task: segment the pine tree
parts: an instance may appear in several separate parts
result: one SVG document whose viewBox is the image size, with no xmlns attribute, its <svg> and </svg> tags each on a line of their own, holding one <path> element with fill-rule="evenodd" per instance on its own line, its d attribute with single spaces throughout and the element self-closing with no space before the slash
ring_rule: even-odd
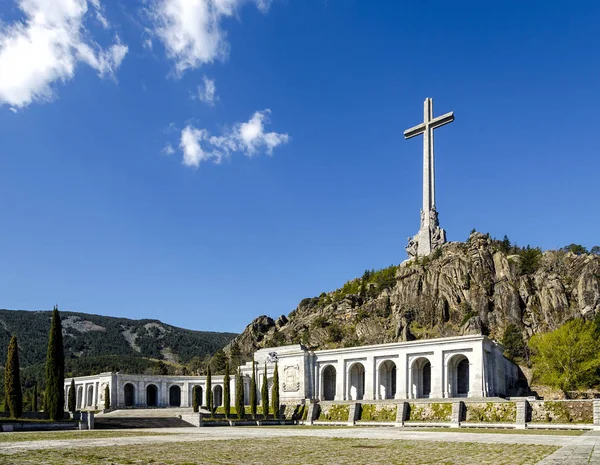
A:
<svg viewBox="0 0 600 465">
<path fill-rule="evenodd" d="M 276 361 L 273 378 L 272 395 L 272 407 L 274 418 L 279 418 L 279 384 L 278 365 Z"/>
<path fill-rule="evenodd" d="M 264 419 L 268 419 L 269 407 L 269 394 L 268 389 L 267 368 L 266 361 L 264 367 L 264 372 L 261 389 L 261 396 L 262 410 Z"/>
<path fill-rule="evenodd" d="M 229 363 L 230 362 L 226 361 L 225 366 L 224 384 L 223 397 L 223 403 L 225 415 L 226 418 L 229 418 L 230 412 L 230 382 Z"/>
<path fill-rule="evenodd" d="M 211 418 L 214 414 L 213 409 L 213 402 L 212 381 L 210 364 L 207 368 L 206 387 L 206 404 L 207 408 L 211 413 Z"/>
<path fill-rule="evenodd" d="M 252 360 L 252 373 L 250 391 L 250 406 L 253 420 L 256 416 L 257 410 L 257 394 L 256 375 L 256 371 L 255 367 L 254 358 Z"/>
<path fill-rule="evenodd" d="M 61 322 L 57 305 L 53 309 L 51 326 L 50 330 L 46 363 L 46 379 L 45 406 L 51 420 L 62 420 L 64 416 L 64 353 Z"/>
<path fill-rule="evenodd" d="M 192 396 L 192 402 L 193 412 L 197 413 L 199 410 L 199 386 L 195 386 L 193 387 Z"/>
<path fill-rule="evenodd" d="M 76 411 L 76 391 L 74 379 L 72 379 L 68 393 L 68 399 L 67 403 L 68 409 L 71 413 Z"/>
<path fill-rule="evenodd" d="M 105 410 L 109 410 L 111 408 L 110 395 L 110 389 L 108 385 L 105 386 L 104 397 L 104 408 Z"/>
<path fill-rule="evenodd" d="M 244 390 L 243 379 L 241 373 L 241 371 L 238 367 L 238 372 L 236 378 L 236 400 L 235 398 L 236 406 L 236 410 L 238 419 L 243 419 L 245 415 L 244 396 Z"/>
<path fill-rule="evenodd" d="M 34 383 L 33 393 L 32 404 L 32 410 L 33 412 L 37 412 L 38 410 L 38 388 L 37 383 Z"/>
<path fill-rule="evenodd" d="M 4 391 L 11 417 L 18 418 L 22 416 L 23 401 L 20 380 L 18 349 L 17 338 L 13 334 L 8 347 L 7 359 L 5 367 L 5 372 Z"/>
</svg>

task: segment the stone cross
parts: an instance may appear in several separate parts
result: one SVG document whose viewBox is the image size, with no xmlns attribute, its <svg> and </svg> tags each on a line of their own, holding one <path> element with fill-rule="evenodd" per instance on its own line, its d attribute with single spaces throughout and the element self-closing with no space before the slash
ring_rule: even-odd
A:
<svg viewBox="0 0 600 465">
<path fill-rule="evenodd" d="M 421 224 L 419 232 L 410 240 L 406 249 L 410 257 L 427 256 L 438 246 L 446 242 L 445 231 L 439 227 L 438 216 L 435 203 L 435 179 L 433 137 L 433 130 L 454 121 L 454 113 L 450 112 L 438 117 L 433 118 L 433 105 L 431 97 L 424 100 L 424 122 L 403 132 L 406 140 L 423 133 L 423 204 L 421 212 Z"/>
</svg>

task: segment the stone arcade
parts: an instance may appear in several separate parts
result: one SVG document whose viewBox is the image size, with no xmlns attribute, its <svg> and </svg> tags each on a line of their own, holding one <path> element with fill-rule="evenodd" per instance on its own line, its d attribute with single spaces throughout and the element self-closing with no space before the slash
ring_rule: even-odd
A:
<svg viewBox="0 0 600 465">
<path fill-rule="evenodd" d="M 278 362 L 280 377 L 280 400 L 285 404 L 324 401 L 396 400 L 422 398 L 446 398 L 506 396 L 517 379 L 517 367 L 503 356 L 503 347 L 484 336 L 455 337 L 327 350 L 311 351 L 300 345 L 260 349 L 255 354 L 258 390 L 262 384 L 263 368 L 266 362 L 268 382 L 271 387 L 274 367 Z M 104 405 L 104 389 L 109 385 L 112 407 L 192 407 L 192 389 L 197 385 L 200 389 L 203 406 L 206 402 L 206 376 L 177 376 L 131 375 L 119 373 L 104 373 L 93 376 L 75 378 L 77 409 L 102 409 Z M 216 406 L 222 405 L 223 387 L 223 376 L 212 376 L 212 387 Z M 249 393 L 252 361 L 241 367 L 244 383 L 245 404 L 249 404 Z M 231 378 L 232 403 L 235 390 L 235 377 Z M 71 380 L 65 379 L 66 400 Z"/>
</svg>

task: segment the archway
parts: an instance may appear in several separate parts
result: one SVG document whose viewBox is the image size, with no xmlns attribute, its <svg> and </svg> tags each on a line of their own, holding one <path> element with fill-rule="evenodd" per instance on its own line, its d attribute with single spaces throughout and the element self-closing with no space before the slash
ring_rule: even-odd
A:
<svg viewBox="0 0 600 465">
<path fill-rule="evenodd" d="M 76 396 L 76 407 L 77 409 L 81 409 L 83 406 L 83 386 L 79 386 L 77 387 Z"/>
<path fill-rule="evenodd" d="M 470 379 L 469 372 L 469 359 L 464 355 L 460 354 L 452 357 L 448 364 L 449 395 L 452 397 L 467 397 L 469 392 Z"/>
<path fill-rule="evenodd" d="M 396 388 L 397 380 L 396 382 L 397 371 L 395 363 L 389 359 L 380 364 L 378 372 L 379 376 L 379 399 L 394 399 L 396 392 Z"/>
<path fill-rule="evenodd" d="M 135 402 L 135 389 L 133 385 L 134 384 L 128 383 L 124 385 L 124 404 L 127 408 L 128 407 L 134 406 Z"/>
<path fill-rule="evenodd" d="M 223 393 L 223 388 L 219 385 L 218 385 L 213 388 L 213 404 L 215 408 L 216 408 L 222 405 Z"/>
<path fill-rule="evenodd" d="M 174 385 L 170 387 L 169 392 L 169 405 L 172 407 L 180 407 L 181 405 L 181 389 L 178 385 Z"/>
<path fill-rule="evenodd" d="M 365 376 L 365 371 L 364 367 L 361 363 L 357 362 L 352 365 L 348 373 L 348 384 L 349 388 L 348 393 L 348 400 L 362 400 L 364 396 Z"/>
<path fill-rule="evenodd" d="M 335 400 L 336 392 L 336 370 L 334 366 L 329 365 L 324 368 L 322 372 L 321 389 L 321 394 L 322 400 L 329 401 Z"/>
<path fill-rule="evenodd" d="M 87 406 L 91 406 L 93 405 L 93 401 L 94 393 L 93 385 L 89 385 L 87 388 L 87 397 L 86 395 Z"/>
<path fill-rule="evenodd" d="M 421 357 L 414 361 L 412 365 L 412 393 L 414 398 L 429 398 L 431 391 L 431 363 L 427 358 Z"/>
<path fill-rule="evenodd" d="M 149 384 L 146 389 L 146 403 L 148 407 L 157 407 L 158 405 L 158 390 L 157 386 L 153 384 Z"/>
<path fill-rule="evenodd" d="M 198 385 L 196 385 L 192 387 L 192 404 L 193 402 L 194 396 L 196 396 L 197 402 L 197 403 L 199 407 L 203 405 L 203 390 L 202 386 Z"/>
</svg>

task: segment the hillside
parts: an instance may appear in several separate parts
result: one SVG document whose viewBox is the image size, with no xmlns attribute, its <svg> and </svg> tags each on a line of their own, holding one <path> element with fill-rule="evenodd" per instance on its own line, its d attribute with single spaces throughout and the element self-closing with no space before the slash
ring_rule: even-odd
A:
<svg viewBox="0 0 600 465">
<path fill-rule="evenodd" d="M 135 320 L 72 312 L 61 312 L 67 374 L 84 375 L 102 371 L 120 371 L 134 373 L 185 372 L 185 366 L 212 355 L 232 340 L 236 334 L 187 330 L 165 324 L 158 320 Z M 19 343 L 19 356 L 26 383 L 35 380 L 43 384 L 43 374 L 51 316 L 51 311 L 0 310 L 0 366 L 4 366 L 7 346 L 12 335 L 16 335 Z"/>
<path fill-rule="evenodd" d="M 352 346 L 468 334 L 486 334 L 501 341 L 508 326 L 526 341 L 534 334 L 553 330 L 569 319 L 576 317 L 593 318 L 600 310 L 600 258 L 597 254 L 577 253 L 562 250 L 541 252 L 538 248 L 521 248 L 511 245 L 508 239 L 498 241 L 474 231 L 465 243 L 446 243 L 429 257 L 376 271 L 368 271 L 361 277 L 348 282 L 340 289 L 311 298 L 303 299 L 287 317 L 283 315 L 276 320 L 264 315 L 256 319 L 233 341 L 246 358 L 257 348 L 297 343 L 316 349 Z"/>
</svg>

